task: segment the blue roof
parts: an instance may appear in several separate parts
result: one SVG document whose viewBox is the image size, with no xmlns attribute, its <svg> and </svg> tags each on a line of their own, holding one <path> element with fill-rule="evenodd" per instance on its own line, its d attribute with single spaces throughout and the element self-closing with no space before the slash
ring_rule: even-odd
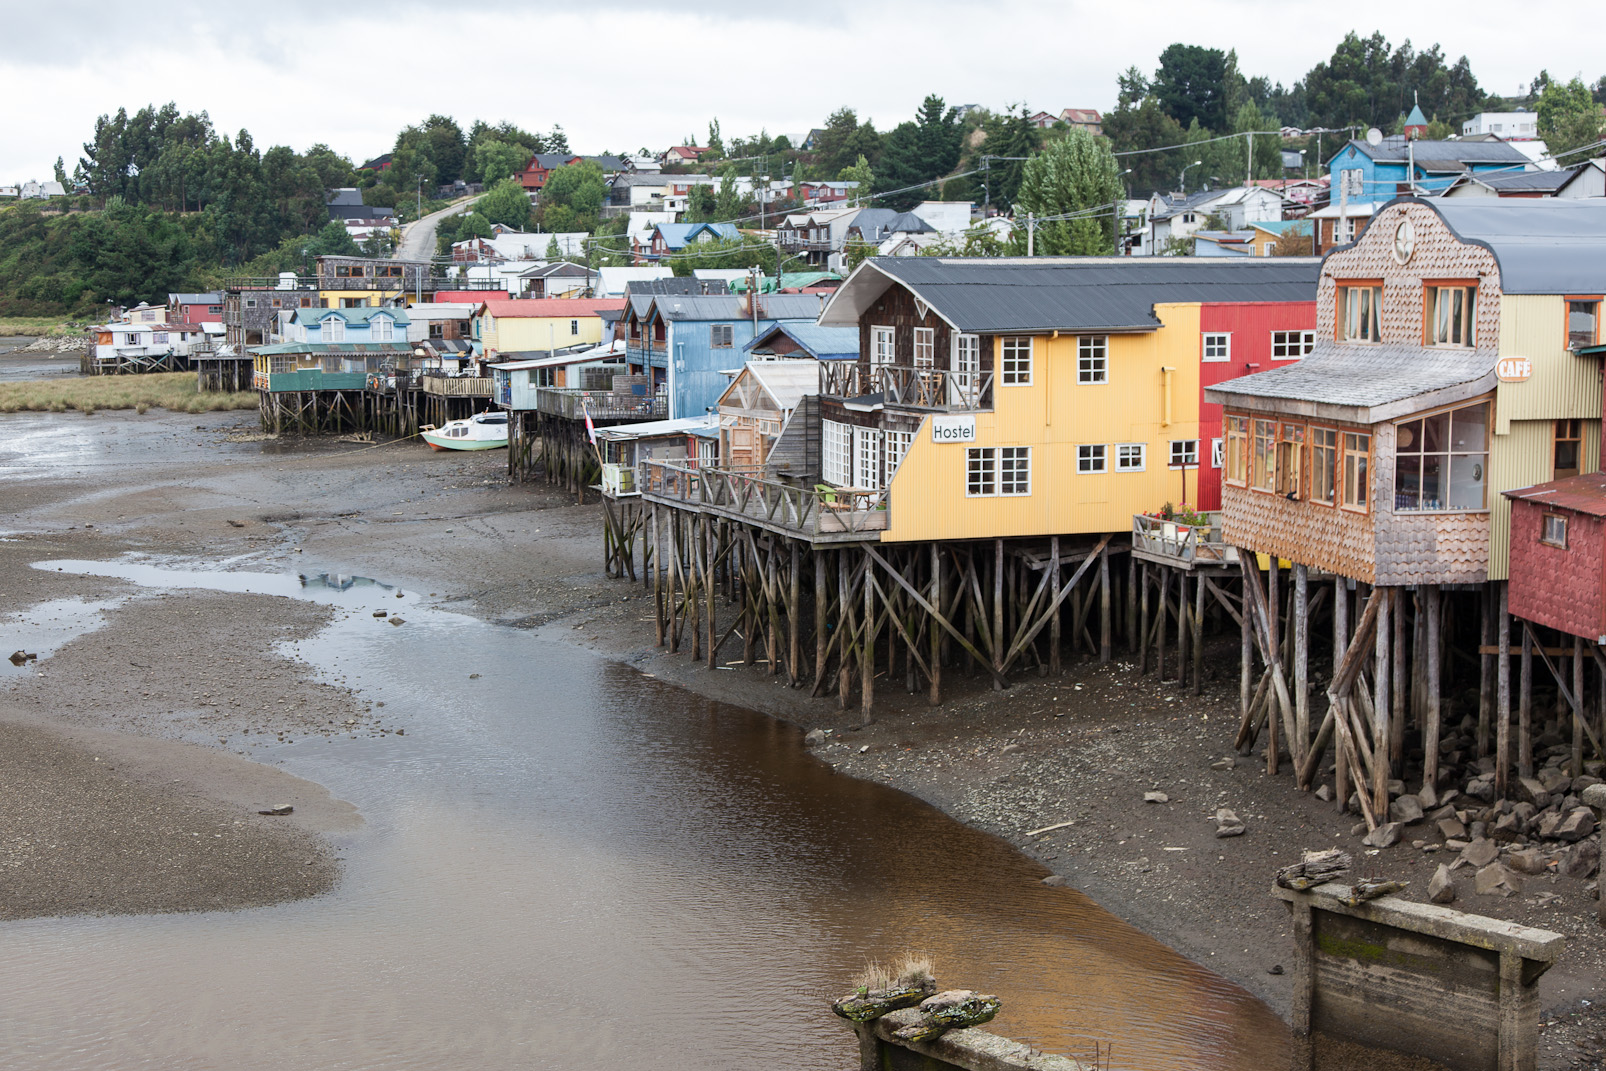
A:
<svg viewBox="0 0 1606 1071">
<path fill-rule="evenodd" d="M 1280 236 L 1291 231 L 1296 234 L 1309 234 L 1309 219 L 1289 219 L 1275 221 L 1260 221 L 1249 224 L 1251 228 Z"/>
<path fill-rule="evenodd" d="M 740 232 L 734 223 L 662 223 L 654 227 L 670 250 L 679 250 L 700 237 L 704 232 L 708 232 L 713 240 L 728 240 L 740 238 Z"/>
<path fill-rule="evenodd" d="M 859 355 L 860 335 L 857 327 L 822 326 L 814 323 L 779 323 L 744 346 L 744 351 L 750 352 L 773 341 L 777 335 L 782 335 L 794 341 L 808 355 L 818 360 L 834 360 L 857 359 Z"/>
</svg>

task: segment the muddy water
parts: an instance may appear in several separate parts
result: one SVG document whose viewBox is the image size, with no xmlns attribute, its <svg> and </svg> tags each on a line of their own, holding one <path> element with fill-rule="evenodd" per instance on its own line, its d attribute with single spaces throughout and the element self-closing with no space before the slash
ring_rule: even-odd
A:
<svg viewBox="0 0 1606 1071">
<path fill-rule="evenodd" d="M 160 586 L 202 586 L 316 598 L 340 609 L 335 624 L 294 653 L 386 704 L 381 713 L 406 736 L 295 743 L 252 752 L 323 783 L 361 808 L 368 826 L 339 840 L 348 870 L 334 894 L 314 901 L 234 914 L 28 921 L 0 927 L 0 1048 L 8 1068 L 471 1068 L 842 1069 L 857 1066 L 850 1033 L 824 1006 L 865 959 L 914 948 L 934 957 L 940 981 L 998 992 L 1006 1002 L 996 1030 L 1074 1057 L 1112 1046 L 1115 1069 L 1260 1069 L 1285 1061 L 1285 1029 L 1263 1004 L 1115 919 L 1072 890 L 1042 887 L 1040 867 L 896 791 L 839 776 L 807 754 L 796 730 L 747 711 L 707 701 L 581 652 L 422 605 L 417 595 L 377 586 L 236 573 L 174 573 L 137 565 L 50 563 Z M 408 624 L 393 628 L 370 616 L 376 606 L 404 616 Z"/>
</svg>

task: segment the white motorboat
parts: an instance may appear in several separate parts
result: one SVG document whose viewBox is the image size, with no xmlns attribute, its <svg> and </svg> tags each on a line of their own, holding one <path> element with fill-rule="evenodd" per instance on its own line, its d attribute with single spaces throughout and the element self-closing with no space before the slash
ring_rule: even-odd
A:
<svg viewBox="0 0 1606 1071">
<path fill-rule="evenodd" d="M 506 447 L 508 443 L 508 415 L 504 412 L 483 412 L 465 419 L 450 421 L 441 429 L 429 424 L 420 429 L 420 437 L 435 450 L 484 450 Z"/>
</svg>

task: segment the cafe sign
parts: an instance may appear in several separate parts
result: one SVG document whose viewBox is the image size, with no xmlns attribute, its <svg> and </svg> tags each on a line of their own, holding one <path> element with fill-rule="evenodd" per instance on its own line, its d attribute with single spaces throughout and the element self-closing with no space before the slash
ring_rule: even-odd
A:
<svg viewBox="0 0 1606 1071">
<path fill-rule="evenodd" d="M 974 415 L 934 415 L 931 419 L 932 442 L 937 444 L 972 443 L 976 441 L 976 423 Z"/>
<path fill-rule="evenodd" d="M 1499 358 L 1496 367 L 1497 378 L 1501 382 L 1515 383 L 1527 381 L 1532 375 L 1532 360 L 1526 357 L 1513 357 Z"/>
</svg>

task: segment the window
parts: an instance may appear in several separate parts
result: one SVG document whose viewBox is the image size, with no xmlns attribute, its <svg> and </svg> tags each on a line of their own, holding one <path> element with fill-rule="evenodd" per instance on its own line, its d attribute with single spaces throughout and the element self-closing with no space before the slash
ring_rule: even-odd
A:
<svg viewBox="0 0 1606 1071">
<path fill-rule="evenodd" d="M 1211 467 L 1218 470 L 1223 469 L 1225 462 L 1225 438 L 1218 437 L 1211 440 Z"/>
<path fill-rule="evenodd" d="M 995 448 L 967 448 L 966 493 L 968 497 L 996 495 L 997 479 L 997 457 Z"/>
<path fill-rule="evenodd" d="M 1257 419 L 1252 421 L 1251 432 L 1250 473 L 1250 486 L 1257 490 L 1268 491 L 1274 490 L 1276 456 L 1275 449 L 1277 422 L 1269 420 Z"/>
<path fill-rule="evenodd" d="M 1561 514 L 1547 513 L 1542 519 L 1541 543 L 1566 549 L 1567 544 L 1567 518 Z"/>
<path fill-rule="evenodd" d="M 1107 336 L 1084 336 L 1078 338 L 1078 382 L 1084 384 L 1100 384 L 1108 382 L 1107 351 Z"/>
<path fill-rule="evenodd" d="M 973 334 L 954 334 L 952 343 L 953 351 L 952 365 L 953 379 L 963 388 L 967 389 L 973 384 L 973 377 L 980 374 L 980 337 Z"/>
<path fill-rule="evenodd" d="M 1030 447 L 999 447 L 999 494 L 1003 496 L 1025 496 L 1030 494 Z"/>
<path fill-rule="evenodd" d="M 1224 333 L 1207 333 L 1202 336 L 1202 362 L 1224 362 L 1230 360 L 1230 334 Z"/>
<path fill-rule="evenodd" d="M 1339 287 L 1340 305 L 1339 334 L 1340 340 L 1375 342 L 1380 341 L 1380 326 L 1378 321 L 1381 308 L 1382 286 L 1356 286 L 1352 285 Z"/>
<path fill-rule="evenodd" d="M 870 365 L 872 372 L 878 368 L 893 365 L 895 358 L 894 331 L 891 327 L 878 327 L 871 327 L 871 344 Z"/>
<path fill-rule="evenodd" d="M 875 490 L 881 486 L 880 463 L 880 430 L 873 428 L 856 428 L 854 458 L 855 485 L 865 490 Z"/>
<path fill-rule="evenodd" d="M 1313 427 L 1310 432 L 1311 454 L 1311 465 L 1309 495 L 1311 501 L 1327 505 L 1333 505 L 1337 470 L 1337 432 L 1333 428 Z"/>
<path fill-rule="evenodd" d="M 153 332 L 152 340 L 153 344 L 165 344 L 169 342 L 169 332 Z"/>
<path fill-rule="evenodd" d="M 1343 508 L 1365 512 L 1368 507 L 1368 484 L 1370 434 L 1344 432 L 1342 436 L 1343 458 L 1342 504 Z"/>
<path fill-rule="evenodd" d="M 1000 363 L 1001 372 L 1000 381 L 1003 385 L 1032 385 L 1032 339 L 1028 336 L 1007 336 L 1000 339 L 1001 352 Z"/>
<path fill-rule="evenodd" d="M 1144 471 L 1146 467 L 1146 445 L 1139 443 L 1116 444 L 1116 451 L 1117 471 L 1126 472 Z"/>
<path fill-rule="evenodd" d="M 1484 472 L 1487 458 L 1487 404 L 1481 403 L 1397 424 L 1396 436 L 1395 511 L 1482 510 L 1485 506 Z"/>
<path fill-rule="evenodd" d="M 1553 458 L 1553 479 L 1578 475 L 1580 471 L 1581 441 L 1581 421 L 1574 419 L 1562 419 L 1555 422 Z"/>
<path fill-rule="evenodd" d="M 1431 317 L 1428 340 L 1430 344 L 1459 347 L 1473 347 L 1473 313 L 1477 288 L 1465 286 L 1437 286 L 1429 288 Z"/>
<path fill-rule="evenodd" d="M 1295 359 L 1314 352 L 1315 331 L 1273 331 L 1272 336 L 1272 358 L 1277 359 Z"/>
<path fill-rule="evenodd" d="M 913 332 L 913 364 L 916 369 L 935 369 L 935 361 L 934 328 L 915 328 Z"/>
<path fill-rule="evenodd" d="M 889 430 L 884 432 L 884 461 L 886 477 L 886 483 L 890 483 L 902 460 L 913 442 L 914 432 Z"/>
<path fill-rule="evenodd" d="M 376 316 L 370 320 L 370 341 L 391 341 L 393 337 L 393 320 L 387 316 Z"/>
<path fill-rule="evenodd" d="M 1106 471 L 1106 447 L 1102 445 L 1083 445 L 1078 447 L 1078 472 L 1083 474 L 1102 473 Z"/>
<path fill-rule="evenodd" d="M 576 337 L 580 335 L 580 321 L 577 319 L 571 319 L 570 324 L 570 331 L 571 337 Z"/>
<path fill-rule="evenodd" d="M 1299 496 L 1303 489 L 1302 478 L 1303 460 L 1306 429 L 1303 424 L 1284 423 L 1280 425 L 1275 460 L 1276 493 L 1292 498 Z"/>
<path fill-rule="evenodd" d="M 1169 464 L 1171 468 L 1194 467 L 1198 466 L 1198 439 L 1192 440 L 1172 440 L 1169 445 Z"/>
<path fill-rule="evenodd" d="M 345 320 L 332 316 L 324 319 L 321 323 L 322 329 L 322 341 L 327 342 L 344 341 Z"/>
<path fill-rule="evenodd" d="M 249 298 L 244 300 L 244 306 L 247 308 L 254 308 L 257 306 L 257 302 L 255 298 Z"/>
<path fill-rule="evenodd" d="M 824 482 L 838 486 L 848 486 L 851 482 L 851 426 L 834 421 L 822 420 L 822 477 Z"/>
<path fill-rule="evenodd" d="M 1248 418 L 1240 415 L 1228 415 L 1225 419 L 1225 457 L 1224 478 L 1227 482 L 1242 486 L 1247 486 L 1248 478 Z"/>
<path fill-rule="evenodd" d="M 1595 300 L 1568 300 L 1568 342 L 1570 347 L 1586 347 L 1595 345 L 1597 340 L 1598 308 L 1599 302 Z"/>
<path fill-rule="evenodd" d="M 733 344 L 733 324 L 713 324 L 710 328 L 710 346 L 716 348 L 730 348 Z"/>
<path fill-rule="evenodd" d="M 221 305 L 209 305 L 207 308 L 208 313 L 218 315 L 222 313 L 223 309 Z"/>
<path fill-rule="evenodd" d="M 433 340 L 443 340 L 445 336 L 444 331 L 444 323 L 437 321 L 429 323 L 429 338 Z"/>
</svg>

